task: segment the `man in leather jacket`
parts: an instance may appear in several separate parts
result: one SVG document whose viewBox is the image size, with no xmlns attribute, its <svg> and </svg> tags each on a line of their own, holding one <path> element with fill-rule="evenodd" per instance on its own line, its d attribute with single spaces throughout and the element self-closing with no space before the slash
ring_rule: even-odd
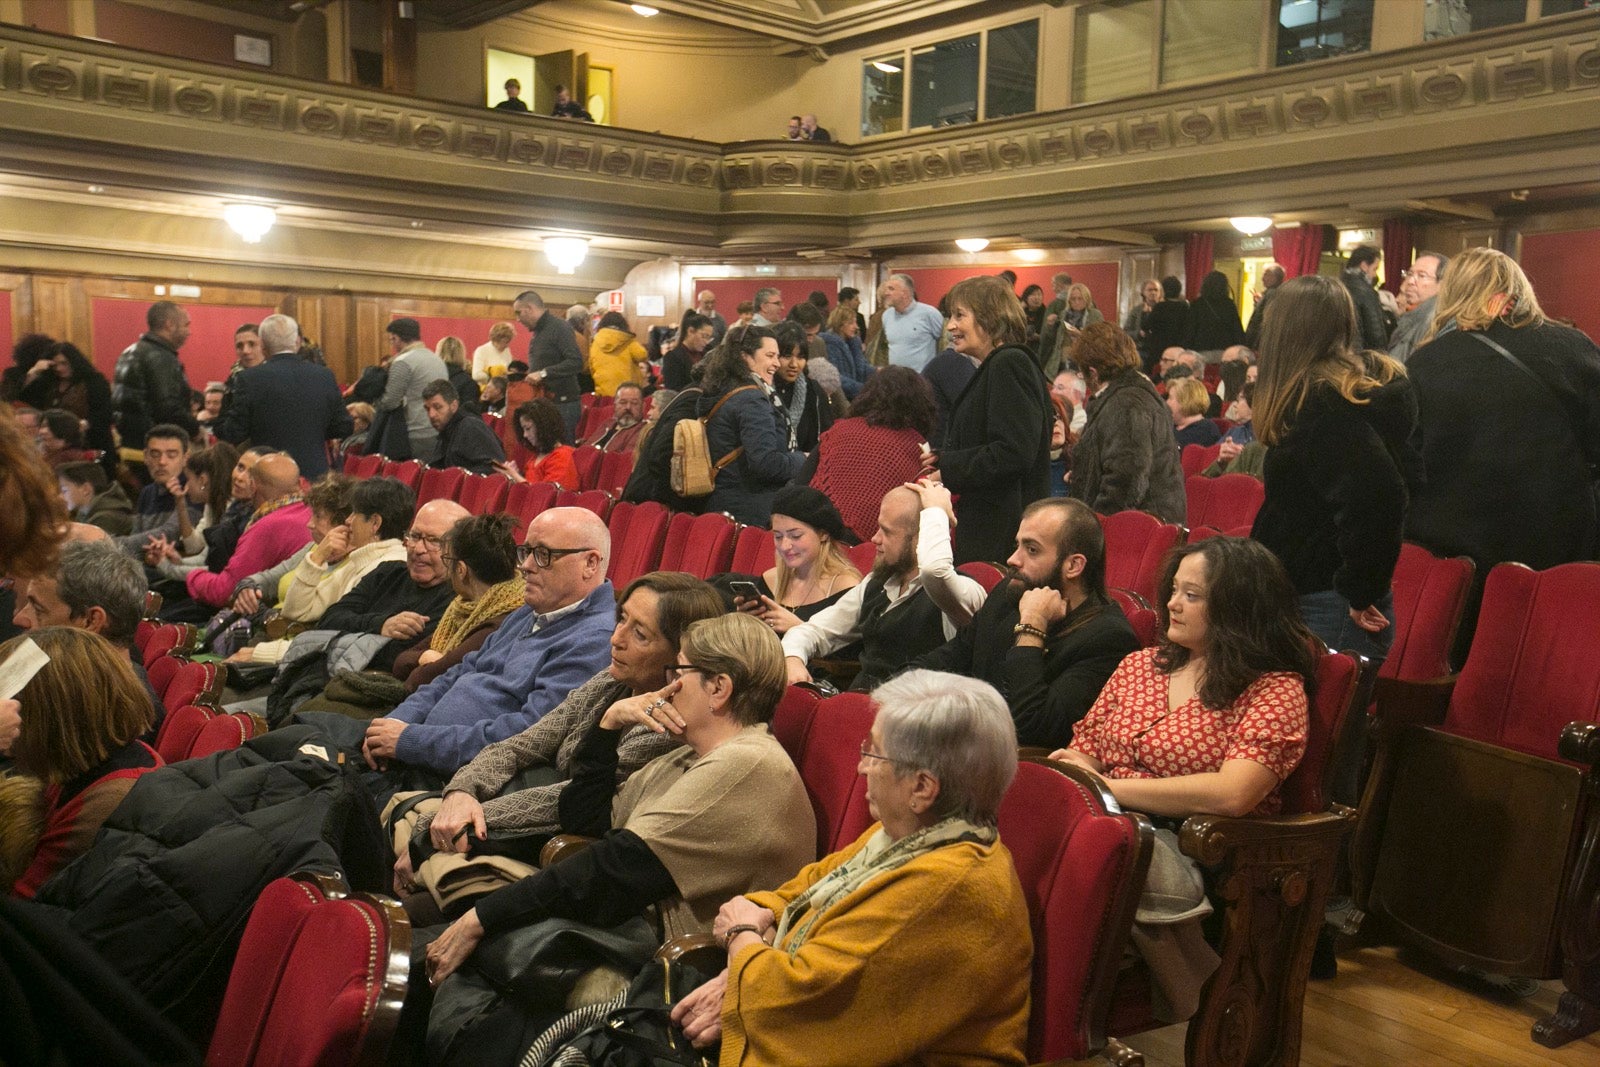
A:
<svg viewBox="0 0 1600 1067">
<path fill-rule="evenodd" d="M 158 301 L 147 310 L 147 332 L 119 356 L 114 370 L 113 399 L 116 425 L 124 442 L 142 443 L 148 430 L 156 424 L 172 424 L 182 427 L 192 435 L 198 428 L 190 406 L 191 389 L 178 353 L 190 335 L 190 317 L 184 309 L 169 301 Z"/>
</svg>

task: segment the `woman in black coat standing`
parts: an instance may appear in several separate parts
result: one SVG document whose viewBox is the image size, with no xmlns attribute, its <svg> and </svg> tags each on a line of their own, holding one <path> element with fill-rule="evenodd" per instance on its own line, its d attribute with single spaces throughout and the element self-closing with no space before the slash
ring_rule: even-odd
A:
<svg viewBox="0 0 1600 1067">
<path fill-rule="evenodd" d="M 951 312 L 947 325 L 954 350 L 979 361 L 979 369 L 951 408 L 941 449 L 927 457 L 924 473 L 940 478 L 951 492 L 960 495 L 955 507 L 954 562 L 1004 560 L 1012 551 L 1024 506 L 1049 495 L 1050 440 L 1054 413 L 1038 363 L 1026 346 L 1026 324 L 1021 305 L 1007 285 L 997 277 L 981 276 L 962 280 L 946 296 Z"/>
<path fill-rule="evenodd" d="M 778 343 L 771 329 L 751 326 L 739 331 L 731 328 L 722 345 L 703 360 L 702 393 L 696 403 L 696 416 L 706 418 L 705 435 L 712 463 L 727 463 L 717 474 L 714 490 L 705 500 L 705 511 L 728 513 L 741 523 L 766 527 L 770 521 L 773 495 L 799 473 L 806 457 L 795 446 L 792 428 L 772 385 L 779 362 Z"/>
<path fill-rule="evenodd" d="M 1264 469 L 1265 498 L 1250 535 L 1271 549 L 1284 564 L 1296 586 L 1306 625 L 1331 648 L 1356 650 L 1381 662 L 1393 641 L 1391 578 L 1400 550 L 1408 500 L 1408 484 L 1415 482 L 1420 464 L 1408 442 L 1417 421 L 1417 400 L 1403 366 L 1382 353 L 1359 350 L 1361 336 L 1352 299 L 1339 280 L 1312 275 L 1285 282 L 1265 312 L 1253 422 L 1257 438 L 1268 446 Z"/>
<path fill-rule="evenodd" d="M 1221 352 L 1231 346 L 1244 344 L 1245 336 L 1238 308 L 1234 301 L 1226 275 L 1214 269 L 1202 280 L 1199 297 L 1191 303 L 1190 325 L 1187 346 L 1207 357 L 1207 362 L 1217 362 Z"/>
</svg>

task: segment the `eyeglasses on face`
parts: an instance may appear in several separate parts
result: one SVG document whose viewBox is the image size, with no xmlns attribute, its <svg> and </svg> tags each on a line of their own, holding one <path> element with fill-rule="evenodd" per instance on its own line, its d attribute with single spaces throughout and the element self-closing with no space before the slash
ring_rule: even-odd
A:
<svg viewBox="0 0 1600 1067">
<path fill-rule="evenodd" d="M 442 546 L 444 540 L 441 536 L 426 534 L 413 529 L 402 535 L 401 541 L 409 547 L 420 543 L 428 548 L 436 550 Z"/>
<path fill-rule="evenodd" d="M 876 760 L 898 765 L 905 765 L 905 761 L 874 752 L 869 747 L 869 742 L 864 740 L 860 746 L 860 758 Z"/>
<path fill-rule="evenodd" d="M 1409 270 L 1402 272 L 1402 277 L 1406 279 L 1413 279 L 1421 281 L 1426 281 L 1437 280 L 1434 274 L 1424 271 Z"/>
<path fill-rule="evenodd" d="M 531 558 L 538 569 L 548 569 L 556 560 L 571 555 L 591 551 L 591 547 L 581 547 L 561 549 L 555 549 L 542 545 L 522 545 L 517 548 L 517 561 L 519 566 L 525 564 Z"/>
<path fill-rule="evenodd" d="M 706 673 L 704 668 L 698 666 L 690 663 L 675 663 L 667 666 L 666 670 L 674 674 L 680 674 L 686 672 L 697 672 Z"/>
</svg>

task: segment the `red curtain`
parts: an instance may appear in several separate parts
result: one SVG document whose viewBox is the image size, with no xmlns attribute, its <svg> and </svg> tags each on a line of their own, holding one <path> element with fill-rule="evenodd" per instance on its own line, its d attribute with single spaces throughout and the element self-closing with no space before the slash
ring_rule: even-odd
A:
<svg viewBox="0 0 1600 1067">
<path fill-rule="evenodd" d="M 1403 280 L 1402 273 L 1410 268 L 1413 254 L 1415 233 L 1412 223 L 1406 219 L 1386 219 L 1383 225 L 1382 248 L 1383 257 L 1382 270 L 1384 279 L 1381 287 L 1397 295 Z"/>
<path fill-rule="evenodd" d="M 1322 250 L 1323 228 L 1320 224 L 1301 224 L 1295 227 L 1274 228 L 1272 234 L 1273 259 L 1284 268 L 1287 279 L 1317 273 Z"/>
<path fill-rule="evenodd" d="M 1202 279 L 1214 269 L 1214 236 L 1207 233 L 1192 233 L 1187 236 L 1185 246 L 1185 270 L 1187 298 L 1191 300 L 1198 298 Z"/>
</svg>

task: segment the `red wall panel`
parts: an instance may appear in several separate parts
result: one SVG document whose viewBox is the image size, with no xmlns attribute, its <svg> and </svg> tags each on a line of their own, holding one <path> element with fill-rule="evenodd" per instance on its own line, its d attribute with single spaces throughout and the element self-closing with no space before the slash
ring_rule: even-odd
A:
<svg viewBox="0 0 1600 1067">
<path fill-rule="evenodd" d="M 812 291 L 821 291 L 828 295 L 830 310 L 836 305 L 840 280 L 836 275 L 799 278 L 729 278 L 695 279 L 693 283 L 694 294 L 710 289 L 716 296 L 718 313 L 731 323 L 735 320 L 737 303 L 751 299 L 759 288 L 776 287 L 782 294 L 785 306 L 785 313 L 797 303 L 806 300 Z"/>
<path fill-rule="evenodd" d="M 1091 262 L 1085 263 L 1024 265 L 1012 268 L 1018 276 L 1016 291 L 1019 295 L 1029 284 L 1039 284 L 1044 290 L 1047 303 L 1054 298 L 1050 278 L 1059 271 L 1069 274 L 1075 280 L 1088 286 L 1096 305 L 1109 322 L 1118 320 L 1118 297 L 1119 265 L 1114 262 Z M 944 295 L 959 281 L 980 274 L 999 274 L 999 268 L 959 266 L 943 268 L 890 269 L 894 273 L 905 273 L 914 280 L 919 301 L 936 306 Z"/>
<path fill-rule="evenodd" d="M 209 381 L 224 381 L 235 359 L 233 340 L 235 330 L 244 323 L 257 323 L 277 310 L 270 306 L 243 306 L 180 303 L 191 319 L 191 335 L 180 353 L 190 385 L 202 390 Z M 151 301 L 98 297 L 91 300 L 93 348 L 90 359 L 110 379 L 118 356 L 146 331 L 145 317 Z"/>
<path fill-rule="evenodd" d="M 1548 316 L 1570 320 L 1591 338 L 1600 337 L 1600 301 L 1596 301 L 1590 276 L 1594 263 L 1600 259 L 1600 229 L 1523 236 L 1521 265 L 1532 283 L 1540 305 Z"/>
</svg>

